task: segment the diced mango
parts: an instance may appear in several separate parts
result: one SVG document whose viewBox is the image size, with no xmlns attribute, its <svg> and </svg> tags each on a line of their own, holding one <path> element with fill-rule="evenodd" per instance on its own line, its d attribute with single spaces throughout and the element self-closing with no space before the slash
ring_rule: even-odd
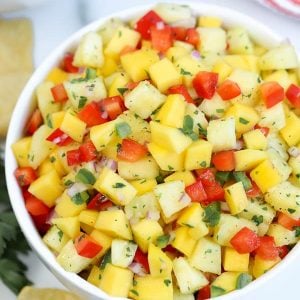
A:
<svg viewBox="0 0 300 300">
<path fill-rule="evenodd" d="M 286 117 L 286 123 L 285 127 L 280 130 L 280 133 L 283 138 L 289 146 L 293 146 L 300 142 L 300 118 L 294 113 L 290 111 Z"/>
<path fill-rule="evenodd" d="M 56 218 L 52 220 L 52 224 L 56 225 L 57 227 L 63 231 L 66 235 L 72 239 L 75 239 L 80 233 L 80 223 L 78 217 L 68 217 L 66 218 Z"/>
<path fill-rule="evenodd" d="M 230 75 L 233 69 L 232 68 L 229 64 L 222 60 L 218 61 L 217 61 L 215 65 L 214 65 L 212 70 L 214 73 L 218 73 L 218 81 L 221 83 Z"/>
<path fill-rule="evenodd" d="M 99 268 L 99 266 L 94 265 L 91 270 L 87 279 L 88 282 L 98 287 L 101 281 L 103 271 Z"/>
<path fill-rule="evenodd" d="M 88 225 L 93 227 L 94 226 L 96 221 L 98 217 L 98 211 L 92 210 L 84 210 L 80 212 L 79 217 L 78 217 L 80 222 Z"/>
<path fill-rule="evenodd" d="M 186 48 L 177 46 L 173 46 L 168 49 L 166 53 L 166 57 L 172 62 L 175 62 L 182 57 L 186 56 L 189 52 Z"/>
<path fill-rule="evenodd" d="M 195 246 L 196 246 L 197 240 L 193 238 L 193 237 L 189 235 L 189 228 L 187 227 L 178 227 L 175 231 L 175 238 L 172 242 L 172 246 L 176 249 L 184 254 L 184 255 L 189 256 L 191 255 Z"/>
<path fill-rule="evenodd" d="M 237 279 L 240 274 L 239 272 L 224 272 L 214 280 L 211 284 L 211 288 L 213 291 L 214 287 L 215 287 L 222 290 L 223 293 L 227 293 L 236 289 L 236 285 Z M 218 295 L 216 295 L 212 294 L 213 297 Z"/>
<path fill-rule="evenodd" d="M 30 135 L 30 137 L 26 137 L 22 138 L 14 143 L 11 147 L 18 164 L 19 167 L 24 167 L 29 165 L 28 159 L 28 155 L 30 150 L 32 138 Z"/>
<path fill-rule="evenodd" d="M 130 181 L 130 184 L 135 188 L 137 192 L 137 196 L 142 195 L 153 190 L 153 188 L 157 185 L 157 181 L 154 179 L 140 179 L 138 180 Z"/>
<path fill-rule="evenodd" d="M 60 126 L 60 128 L 63 132 L 67 134 L 74 140 L 78 142 L 82 142 L 82 141 L 86 127 L 86 124 L 78 118 L 76 117 L 72 114 L 68 112 L 65 115 L 63 120 Z"/>
<path fill-rule="evenodd" d="M 190 171 L 186 171 L 182 172 L 176 171 L 178 172 L 175 172 L 164 179 L 165 182 L 175 181 L 180 180 L 184 182 L 185 186 L 188 186 L 196 182 L 196 180 L 192 172 Z"/>
<path fill-rule="evenodd" d="M 151 243 L 149 246 L 148 251 L 148 259 L 150 271 L 151 276 L 156 277 L 164 277 L 171 276 L 172 268 L 172 262 L 168 256 L 159 248 L 155 246 Z"/>
<path fill-rule="evenodd" d="M 120 90 L 120 89 L 125 88 L 126 88 L 126 86 L 130 81 L 130 79 L 126 72 L 117 72 L 115 77 L 113 79 L 108 89 L 108 93 L 109 97 L 117 96 L 121 96 L 122 94 Z"/>
<path fill-rule="evenodd" d="M 248 171 L 252 169 L 262 162 L 266 159 L 267 159 L 267 154 L 265 151 L 249 149 L 244 149 L 246 150 L 242 150 L 236 151 L 234 152 L 235 162 L 235 170 L 238 171 Z"/>
<path fill-rule="evenodd" d="M 243 254 L 238 253 L 236 250 L 230 247 L 226 247 L 224 253 L 223 263 L 223 267 L 225 271 L 245 272 L 249 271 L 248 270 L 249 262 L 249 253 Z"/>
<path fill-rule="evenodd" d="M 248 201 L 246 193 L 243 186 L 242 182 L 238 182 L 236 183 L 226 187 L 225 190 L 225 199 L 230 209 L 231 214 L 235 215 L 239 213 L 244 210 L 247 206 L 248 205 Z"/>
<path fill-rule="evenodd" d="M 59 111 L 51 114 L 47 121 L 49 127 L 55 129 L 60 127 L 62 123 L 66 113 L 65 111 Z M 49 126 L 50 125 L 52 126 Z"/>
<path fill-rule="evenodd" d="M 59 84 L 68 79 L 68 73 L 67 73 L 61 69 L 57 67 L 55 67 L 49 72 L 47 76 L 46 81 L 49 81 L 55 84 L 55 85 Z"/>
<path fill-rule="evenodd" d="M 106 56 L 105 55 L 104 62 L 103 66 L 99 69 L 97 69 L 97 75 L 101 75 L 105 77 L 109 76 L 113 73 L 117 71 L 118 67 L 117 63 L 116 62 L 112 57 Z"/>
<path fill-rule="evenodd" d="M 198 19 L 198 26 L 201 27 L 221 27 L 222 23 L 222 21 L 219 17 L 213 16 L 200 16 Z"/>
<path fill-rule="evenodd" d="M 103 256 L 110 248 L 112 243 L 112 237 L 109 236 L 98 230 L 94 229 L 90 234 L 90 235 L 98 244 L 102 246 L 102 247 L 101 251 L 97 254 L 97 258 L 99 258 Z"/>
<path fill-rule="evenodd" d="M 263 133 L 259 129 L 255 129 L 247 132 L 243 134 L 243 138 L 246 146 L 248 149 L 259 150 L 265 150 L 267 147 L 267 139 Z"/>
<path fill-rule="evenodd" d="M 277 259 L 273 260 L 265 260 L 256 255 L 254 260 L 253 271 L 253 275 L 256 279 L 257 278 L 264 274 L 274 266 L 278 263 L 279 263 L 281 259 L 278 257 Z"/>
</svg>

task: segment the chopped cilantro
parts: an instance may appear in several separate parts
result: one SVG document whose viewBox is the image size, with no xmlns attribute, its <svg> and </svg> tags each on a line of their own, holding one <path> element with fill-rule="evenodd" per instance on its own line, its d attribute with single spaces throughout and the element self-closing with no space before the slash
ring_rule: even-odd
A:
<svg viewBox="0 0 300 300">
<path fill-rule="evenodd" d="M 116 188 L 122 188 L 126 186 L 125 184 L 118 182 L 116 183 L 111 187 Z"/>
<path fill-rule="evenodd" d="M 182 68 L 181 67 L 180 74 L 183 75 L 187 75 L 192 76 L 193 74 L 191 72 L 187 71 Z"/>
<path fill-rule="evenodd" d="M 164 283 L 167 287 L 171 284 L 171 280 L 167 279 L 166 280 L 165 278 Z"/>
<path fill-rule="evenodd" d="M 295 237 L 300 237 L 300 226 L 296 226 L 293 228 L 295 231 Z"/>
<path fill-rule="evenodd" d="M 170 239 L 170 235 L 168 234 L 163 235 L 159 236 L 156 240 L 156 245 L 160 248 L 165 248 L 167 245 Z"/>
<path fill-rule="evenodd" d="M 240 116 L 239 121 L 240 123 L 245 125 L 249 123 L 249 121 L 248 120 L 241 117 Z"/>
<path fill-rule="evenodd" d="M 81 168 L 77 174 L 76 173 L 75 180 L 78 181 L 79 181 L 85 184 L 89 184 L 93 185 L 96 181 L 96 179 L 92 172 L 85 168 Z"/>
<path fill-rule="evenodd" d="M 128 88 L 117 88 L 118 92 L 123 96 L 126 91 L 128 91 Z"/>
<path fill-rule="evenodd" d="M 251 220 L 258 226 L 262 223 L 263 223 L 264 220 L 262 215 L 257 216 L 259 215 L 254 215 Z"/>
<path fill-rule="evenodd" d="M 204 222 L 208 223 L 209 226 L 213 227 L 217 225 L 219 223 L 220 219 L 221 207 L 219 202 L 214 202 L 210 204 L 204 209 L 204 219 L 203 217 Z"/>
<path fill-rule="evenodd" d="M 290 208 L 287 209 L 290 214 L 292 214 L 297 210 Z"/>
<path fill-rule="evenodd" d="M 78 193 L 76 193 L 73 197 L 72 195 L 71 200 L 74 204 L 79 205 L 83 204 L 83 203 L 87 202 L 88 198 L 89 200 L 89 195 L 85 190 L 84 192 Z"/>
<path fill-rule="evenodd" d="M 79 110 L 80 109 L 84 107 L 87 101 L 87 97 L 83 96 L 80 96 L 78 106 Z"/>
<path fill-rule="evenodd" d="M 137 296 L 139 296 L 139 294 L 136 290 L 132 289 L 131 288 L 130 292 Z"/>
<path fill-rule="evenodd" d="M 132 132 L 132 130 L 129 124 L 125 122 L 120 122 L 122 123 L 117 123 L 115 126 L 117 134 L 120 138 L 124 138 L 131 134 Z"/>
<path fill-rule="evenodd" d="M 194 122 L 193 118 L 189 115 L 186 115 L 184 118 L 183 124 L 183 128 L 180 128 L 180 131 L 191 138 L 194 141 L 198 139 L 198 135 L 193 131 Z"/>
</svg>

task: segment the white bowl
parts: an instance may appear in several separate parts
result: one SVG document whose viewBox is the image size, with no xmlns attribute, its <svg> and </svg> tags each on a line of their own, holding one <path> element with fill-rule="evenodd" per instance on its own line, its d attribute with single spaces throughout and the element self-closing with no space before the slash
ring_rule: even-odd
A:
<svg viewBox="0 0 300 300">
<path fill-rule="evenodd" d="M 71 36 L 63 43 L 58 47 L 52 53 L 37 69 L 27 84 L 22 93 L 17 104 L 12 117 L 7 137 L 6 146 L 5 164 L 7 185 L 11 201 L 15 214 L 22 229 L 31 247 L 35 251 L 42 261 L 49 269 L 66 287 L 82 296 L 86 299 L 119 299 L 121 298 L 110 297 L 100 290 L 86 281 L 76 274 L 67 272 L 57 263 L 55 257 L 43 242 L 33 224 L 30 217 L 25 208 L 24 202 L 21 191 L 13 174 L 14 170 L 18 167 L 10 146 L 23 136 L 24 128 L 27 119 L 35 104 L 33 95 L 38 84 L 42 82 L 51 68 L 57 65 L 62 58 L 64 53 L 70 49 L 74 48 L 85 33 L 95 30 L 107 20 L 113 17 L 118 17 L 125 20 L 129 20 L 142 15 L 154 5 L 146 5 L 125 10 L 100 19 L 86 26 Z M 184 4 L 190 5 L 195 15 L 213 15 L 218 16 L 223 19 L 225 27 L 241 26 L 247 29 L 254 40 L 258 43 L 266 47 L 274 47 L 280 43 L 283 39 L 264 25 L 242 13 L 223 7 L 214 5 L 185 1 Z M 292 262 L 296 262 L 300 255 L 300 245 L 296 245 L 284 260 L 267 273 L 244 288 L 217 298 L 221 300 L 234 299 L 240 299 L 249 292 L 254 290 L 281 272 L 282 274 L 285 267 Z"/>
</svg>

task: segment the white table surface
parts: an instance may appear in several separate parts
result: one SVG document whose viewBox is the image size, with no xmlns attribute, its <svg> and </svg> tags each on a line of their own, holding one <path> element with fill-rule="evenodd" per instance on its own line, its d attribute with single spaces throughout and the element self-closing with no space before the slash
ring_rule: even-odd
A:
<svg viewBox="0 0 300 300">
<path fill-rule="evenodd" d="M 28 9 L 3 15 L 6 17 L 27 17 L 31 19 L 33 23 L 35 38 L 34 58 L 36 67 L 47 55 L 54 48 L 69 35 L 77 30 L 83 25 L 100 17 L 118 10 L 136 5 L 154 2 L 150 0 L 49 0 L 47 3 Z M 289 38 L 300 52 L 300 20 L 291 19 L 268 10 L 268 9 L 259 5 L 256 1 L 246 0 L 202 0 L 202 2 L 213 3 L 233 8 L 256 18 L 272 28 L 284 37 Z M 268 299 L 277 300 L 288 299 L 286 300 L 300 299 L 299 290 L 297 283 L 300 276 L 300 263 L 291 265 L 286 268 L 284 273 L 279 275 L 272 280 L 261 287 L 253 293 L 243 298 L 242 300 L 263 300 Z M 46 268 L 39 260 L 35 254 L 31 253 L 25 261 L 29 267 L 28 275 L 37 287 L 63 287 L 58 281 Z M 0 282 L 0 299 L 7 300 L 12 300 L 16 297 Z"/>
</svg>

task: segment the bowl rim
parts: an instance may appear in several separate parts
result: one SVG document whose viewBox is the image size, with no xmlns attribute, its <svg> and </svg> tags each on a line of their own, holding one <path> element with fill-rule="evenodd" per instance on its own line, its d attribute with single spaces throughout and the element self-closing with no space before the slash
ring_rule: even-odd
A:
<svg viewBox="0 0 300 300">
<path fill-rule="evenodd" d="M 11 146 L 15 142 L 23 136 L 23 130 L 28 116 L 35 104 L 34 95 L 35 90 L 38 84 L 42 82 L 51 68 L 57 65 L 64 53 L 73 48 L 77 45 L 81 37 L 88 32 L 97 30 L 106 20 L 117 17 L 126 20 L 132 19 L 136 16 L 140 15 L 161 2 L 156 0 L 152 3 L 138 6 L 115 12 L 106 16 L 102 17 L 78 30 L 70 36 L 51 52 L 37 68 L 27 83 L 20 96 L 14 110 L 10 123 L 7 135 L 5 153 L 5 169 L 7 186 L 11 203 L 19 224 L 27 240 L 40 259 L 63 284 L 76 290 L 79 294 L 90 297 L 94 299 L 128 299 L 113 297 L 108 295 L 98 288 L 89 283 L 76 274 L 67 272 L 57 263 L 53 254 L 43 242 L 42 239 L 36 230 L 27 211 L 26 211 L 22 194 L 13 173 L 17 165 Z M 165 1 L 176 4 L 191 6 L 196 15 L 205 14 L 209 14 L 221 17 L 226 27 L 230 27 L 235 25 L 245 27 L 255 41 L 265 46 L 274 47 L 282 42 L 284 38 L 277 34 L 268 27 L 251 17 L 239 11 L 219 5 L 186 1 L 169 1 Z M 256 289 L 272 278 L 279 274 L 288 265 L 294 261 L 300 252 L 299 242 L 288 255 L 268 272 L 254 281 L 244 288 L 216 298 L 220 300 L 238 299 L 246 294 L 250 291 Z"/>
</svg>

